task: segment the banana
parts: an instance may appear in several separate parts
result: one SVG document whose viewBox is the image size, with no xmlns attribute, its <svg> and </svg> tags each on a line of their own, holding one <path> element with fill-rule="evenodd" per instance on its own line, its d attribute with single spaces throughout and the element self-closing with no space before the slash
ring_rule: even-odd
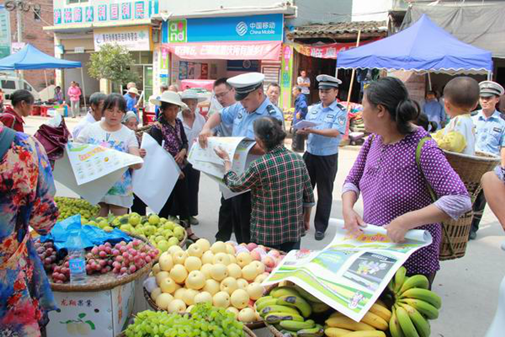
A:
<svg viewBox="0 0 505 337">
<path fill-rule="evenodd" d="M 265 300 L 260 303 L 256 302 L 255 307 L 256 305 L 256 311 L 261 313 L 263 309 L 267 307 L 272 305 L 276 305 L 277 301 L 277 298 L 270 298 L 272 299 Z"/>
<path fill-rule="evenodd" d="M 268 324 L 276 324 L 280 322 L 281 321 L 287 320 L 294 321 L 300 321 L 300 322 L 304 321 L 303 317 L 299 315 L 293 314 L 289 314 L 281 312 L 274 312 L 266 315 L 264 319 Z"/>
<path fill-rule="evenodd" d="M 278 305 L 273 305 L 265 307 L 260 313 L 262 317 L 263 316 L 264 316 L 271 312 L 281 312 L 289 314 L 295 314 L 299 315 L 300 314 L 298 310 L 295 308 L 286 306 Z"/>
<path fill-rule="evenodd" d="M 302 322 L 296 321 L 282 321 L 279 323 L 282 328 L 291 331 L 298 332 L 299 330 L 306 329 L 310 329 L 314 327 L 315 327 L 315 322 L 312 320 L 309 320 L 305 321 L 300 321 Z"/>
<path fill-rule="evenodd" d="M 402 307 L 401 306 L 397 306 L 395 311 L 396 311 L 397 318 L 400 324 L 401 328 L 403 332 L 406 337 L 419 337 L 419 335 L 417 331 L 406 310 Z"/>
<path fill-rule="evenodd" d="M 365 315 L 362 319 L 361 322 L 365 323 L 377 329 L 377 330 L 381 330 L 386 331 L 388 328 L 388 322 L 379 316 L 369 311 Z"/>
<path fill-rule="evenodd" d="M 330 327 L 333 327 L 346 329 L 354 331 L 370 330 L 369 331 L 375 330 L 376 329 L 366 323 L 360 322 L 356 322 L 353 320 L 345 316 L 340 316 L 336 317 L 331 317 L 324 322 Z"/>
<path fill-rule="evenodd" d="M 382 331 L 357 331 L 342 335 L 342 337 L 386 337 L 386 334 Z"/>
<path fill-rule="evenodd" d="M 389 323 L 389 327 L 390 333 L 392 337 L 405 337 L 402 330 L 398 320 L 396 316 L 395 310 L 393 308 L 391 319 Z"/>
<path fill-rule="evenodd" d="M 263 302 L 274 298 L 273 296 L 267 295 L 262 297 L 257 300 L 256 300 L 255 304 L 257 305 L 262 303 Z"/>
<path fill-rule="evenodd" d="M 391 293 L 394 293 L 395 286 L 394 277 L 393 277 L 388 284 L 388 288 Z"/>
<path fill-rule="evenodd" d="M 317 314 L 319 313 L 323 313 L 331 309 L 329 306 L 324 303 L 310 302 L 308 303 L 311 305 L 313 312 L 313 313 Z"/>
<path fill-rule="evenodd" d="M 426 276 L 418 274 L 410 277 L 404 283 L 401 288 L 398 294 L 402 294 L 406 291 L 413 288 L 417 288 L 428 289 L 429 287 L 429 282 Z"/>
<path fill-rule="evenodd" d="M 388 306 L 382 301 L 384 300 L 378 299 L 377 299 L 375 303 L 376 304 L 381 306 L 389 310 Z"/>
<path fill-rule="evenodd" d="M 333 327 L 329 327 L 331 328 L 326 328 L 324 331 L 325 335 L 329 337 L 339 337 L 349 333 L 353 331 L 350 330 Z"/>
<path fill-rule="evenodd" d="M 406 274 L 407 271 L 405 267 L 401 266 L 397 271 L 394 278 L 394 285 L 393 292 L 397 294 L 402 287 L 406 279 L 407 279 Z"/>
<path fill-rule="evenodd" d="M 305 318 L 310 317 L 311 313 L 312 313 L 312 309 L 309 303 L 304 299 L 300 296 L 295 296 L 289 295 L 287 296 L 283 296 L 278 298 L 277 303 L 279 305 L 281 305 L 293 307 L 297 308 Z"/>
<path fill-rule="evenodd" d="M 312 328 L 306 329 L 302 329 L 297 332 L 297 336 L 300 337 L 320 337 L 324 336 L 325 333 L 324 328 L 322 325 L 317 324 Z"/>
<path fill-rule="evenodd" d="M 417 310 L 423 315 L 429 319 L 437 319 L 439 315 L 439 310 L 429 303 L 426 302 L 422 300 L 416 299 L 405 298 L 400 300 L 400 303 L 404 303 L 409 305 L 416 309 Z"/>
<path fill-rule="evenodd" d="M 279 298 L 285 296 L 300 296 L 300 295 L 297 290 L 293 287 L 288 286 L 284 286 L 282 287 L 278 287 L 271 290 L 270 295 L 271 296 L 277 298 Z"/>
<path fill-rule="evenodd" d="M 390 310 L 385 307 L 378 304 L 379 303 L 374 303 L 370 309 L 369 308 L 369 312 L 371 312 L 375 314 L 383 319 L 387 322 L 389 322 L 392 314 Z"/>
<path fill-rule="evenodd" d="M 316 303 L 323 303 L 323 302 L 302 288 L 301 287 L 297 287 L 295 288 L 302 297 L 308 301 Z"/>
<path fill-rule="evenodd" d="M 434 306 L 435 308 L 440 309 L 441 307 L 442 302 L 440 296 L 439 296 L 435 293 L 429 290 L 425 289 L 423 289 L 413 288 L 406 291 L 401 294 L 401 299 L 406 298 L 410 298 L 422 300 Z"/>
<path fill-rule="evenodd" d="M 400 305 L 406 310 L 417 331 L 418 332 L 420 337 L 429 337 L 431 333 L 431 329 L 428 321 L 414 308 L 406 304 L 401 303 Z"/>
</svg>

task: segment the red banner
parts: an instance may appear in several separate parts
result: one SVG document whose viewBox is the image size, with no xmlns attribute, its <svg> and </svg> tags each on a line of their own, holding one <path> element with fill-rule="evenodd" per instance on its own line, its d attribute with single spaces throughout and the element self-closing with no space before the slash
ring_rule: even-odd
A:
<svg viewBox="0 0 505 337">
<path fill-rule="evenodd" d="M 238 60 L 273 60 L 278 61 L 280 58 L 281 42 L 258 41 L 252 42 L 226 42 L 204 43 L 174 43 L 165 45 L 169 51 L 182 59 L 215 59 Z"/>
<path fill-rule="evenodd" d="M 337 43 L 329 44 L 318 46 L 295 44 L 295 50 L 299 53 L 310 57 L 328 59 L 336 59 L 339 52 L 354 48 L 356 47 L 356 42 L 351 42 L 347 43 Z M 364 45 L 378 40 L 377 38 L 372 40 L 368 40 L 360 43 L 360 45 Z"/>
</svg>

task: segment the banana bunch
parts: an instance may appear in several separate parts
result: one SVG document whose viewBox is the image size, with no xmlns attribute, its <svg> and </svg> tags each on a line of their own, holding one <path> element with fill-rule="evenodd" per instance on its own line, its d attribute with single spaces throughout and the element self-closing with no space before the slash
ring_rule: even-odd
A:
<svg viewBox="0 0 505 337">
<path fill-rule="evenodd" d="M 384 303 L 377 300 L 359 323 L 338 312 L 333 313 L 326 321 L 325 334 L 330 337 L 386 337 L 385 331 L 389 329 L 389 322 L 392 316 L 392 312 L 388 309 Z"/>
<path fill-rule="evenodd" d="M 392 337 L 426 337 L 430 336 L 431 330 L 428 320 L 438 318 L 441 305 L 441 298 L 436 294 L 429 290 L 429 280 L 423 275 L 415 275 L 410 277 L 406 276 L 406 269 L 402 266 L 397 272 L 389 284 L 389 288 L 394 294 L 394 302 L 392 314 L 389 324 L 390 333 Z"/>
<path fill-rule="evenodd" d="M 323 326 L 310 319 L 311 315 L 325 312 L 331 308 L 316 298 L 297 286 L 282 286 L 273 289 L 268 296 L 264 296 L 256 301 L 255 306 L 256 310 L 266 323 L 275 326 L 285 337 L 320 337 L 324 336 L 324 330 Z"/>
</svg>

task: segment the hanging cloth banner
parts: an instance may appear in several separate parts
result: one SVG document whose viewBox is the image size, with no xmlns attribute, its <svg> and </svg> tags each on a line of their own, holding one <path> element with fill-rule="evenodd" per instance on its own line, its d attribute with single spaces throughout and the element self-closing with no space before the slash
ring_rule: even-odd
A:
<svg viewBox="0 0 505 337">
<path fill-rule="evenodd" d="M 351 49 L 356 47 L 356 42 L 350 42 L 348 43 L 339 43 L 327 44 L 318 46 L 298 44 L 294 44 L 294 47 L 297 52 L 306 56 L 317 58 L 330 59 L 336 59 L 339 52 L 346 50 Z M 381 38 L 377 38 L 361 42 L 360 45 L 364 45 L 378 40 Z"/>
<path fill-rule="evenodd" d="M 216 42 L 194 43 L 175 43 L 163 45 L 172 53 L 183 59 L 214 59 L 237 60 L 269 60 L 278 61 L 280 58 L 281 46 L 282 42 L 258 41 L 248 41 L 246 42 Z"/>
</svg>

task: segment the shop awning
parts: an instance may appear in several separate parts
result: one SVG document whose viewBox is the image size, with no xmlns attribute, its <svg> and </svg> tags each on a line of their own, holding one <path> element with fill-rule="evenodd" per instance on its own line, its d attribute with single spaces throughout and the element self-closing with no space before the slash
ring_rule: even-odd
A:
<svg viewBox="0 0 505 337">
<path fill-rule="evenodd" d="M 318 39 L 347 40 L 356 40 L 359 31 L 361 31 L 361 39 L 368 39 L 379 38 L 387 36 L 388 30 L 387 21 L 357 21 L 355 22 L 343 22 L 323 24 L 312 24 L 294 27 L 293 31 L 286 32 L 286 36 L 291 40 L 308 39 Z"/>
<path fill-rule="evenodd" d="M 282 42 L 260 41 L 249 41 L 247 42 L 221 42 L 189 43 L 181 43 L 165 44 L 164 47 L 182 59 L 214 59 L 237 60 L 274 60 L 276 61 L 280 59 L 281 46 Z"/>
<path fill-rule="evenodd" d="M 296 51 L 299 53 L 309 57 L 328 59 L 337 59 L 337 54 L 340 52 L 351 49 L 356 47 L 356 42 L 351 42 L 347 43 L 318 44 L 311 45 L 299 44 L 297 43 L 293 44 Z M 359 42 L 361 46 L 378 40 L 379 38 Z"/>
</svg>

